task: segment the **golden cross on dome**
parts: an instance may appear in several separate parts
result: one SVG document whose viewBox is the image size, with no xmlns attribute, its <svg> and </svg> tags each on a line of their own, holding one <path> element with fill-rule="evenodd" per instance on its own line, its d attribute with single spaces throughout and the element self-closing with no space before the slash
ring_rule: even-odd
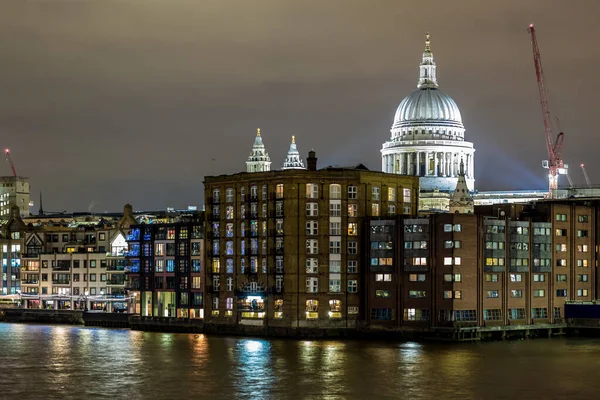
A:
<svg viewBox="0 0 600 400">
<path fill-rule="evenodd" d="M 260 129 L 261 128 L 257 128 L 257 136 L 261 136 Z"/>
<path fill-rule="evenodd" d="M 292 143 L 295 143 L 295 137 L 296 136 L 292 135 Z"/>
<path fill-rule="evenodd" d="M 430 43 L 430 34 L 428 31 L 426 34 L 425 49 L 425 51 L 429 52 L 430 50 L 431 52 Z"/>
</svg>

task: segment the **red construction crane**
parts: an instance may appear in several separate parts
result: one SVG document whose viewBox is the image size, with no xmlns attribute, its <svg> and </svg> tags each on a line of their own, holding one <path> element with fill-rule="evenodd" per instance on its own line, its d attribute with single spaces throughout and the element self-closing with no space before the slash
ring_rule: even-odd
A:
<svg viewBox="0 0 600 400">
<path fill-rule="evenodd" d="M 13 161 L 10 154 L 10 150 L 7 148 L 6 150 L 5 148 L 6 161 L 9 163 L 14 177 L 17 177 L 17 175 Z"/>
<path fill-rule="evenodd" d="M 564 133 L 560 132 L 553 141 L 554 136 L 550 118 L 550 114 L 547 97 L 547 89 L 545 85 L 540 54 L 533 24 L 530 24 L 528 31 L 530 32 L 533 49 L 533 55 L 537 79 L 540 101 L 542 109 L 545 135 L 548 154 L 548 159 L 542 162 L 543 167 L 549 169 L 549 190 L 548 197 L 552 199 L 553 190 L 558 189 L 558 174 L 566 174 L 566 167 L 563 162 L 562 157 L 562 149 L 564 137 Z"/>
</svg>

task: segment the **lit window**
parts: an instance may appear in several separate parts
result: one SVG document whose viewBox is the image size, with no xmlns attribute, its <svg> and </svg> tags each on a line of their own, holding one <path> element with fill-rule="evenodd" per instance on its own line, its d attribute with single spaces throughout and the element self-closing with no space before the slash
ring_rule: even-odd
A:
<svg viewBox="0 0 600 400">
<path fill-rule="evenodd" d="M 317 319 L 318 317 L 318 300 L 307 300 L 306 303 L 306 318 L 309 319 Z"/>
<path fill-rule="evenodd" d="M 406 203 L 410 203 L 411 201 L 411 189 L 404 188 L 403 191 L 403 202 Z"/>
<path fill-rule="evenodd" d="M 306 273 L 309 274 L 317 274 L 318 272 L 318 262 L 317 258 L 307 258 L 306 261 Z"/>
<path fill-rule="evenodd" d="M 315 239 L 307 239 L 306 242 L 307 254 L 318 254 L 318 241 Z"/>
<path fill-rule="evenodd" d="M 372 189 L 372 200 L 375 201 L 379 201 L 380 199 L 380 187 L 378 186 L 373 186 Z"/>
<path fill-rule="evenodd" d="M 348 223 L 348 235 L 350 236 L 354 236 L 358 235 L 358 224 L 356 223 Z"/>
<path fill-rule="evenodd" d="M 341 223 L 339 222 L 330 222 L 330 227 L 329 234 L 332 236 L 340 236 L 341 234 Z"/>
<path fill-rule="evenodd" d="M 380 204 L 374 203 L 372 203 L 372 211 L 371 215 L 374 216 L 379 216 L 380 214 Z"/>
<path fill-rule="evenodd" d="M 337 203 L 330 203 L 330 217 L 341 217 L 341 204 Z"/>
<path fill-rule="evenodd" d="M 341 185 L 337 184 L 331 184 L 329 187 L 329 191 L 330 199 L 341 199 Z"/>
<path fill-rule="evenodd" d="M 309 198 L 314 199 L 318 199 L 319 195 L 319 188 L 318 184 L 313 184 L 310 183 L 306 184 L 306 197 Z"/>
<path fill-rule="evenodd" d="M 309 293 L 317 293 L 318 291 L 318 278 L 313 277 L 310 277 L 306 278 L 306 292 Z"/>
<path fill-rule="evenodd" d="M 313 220 L 310 220 L 306 222 L 306 235 L 317 235 L 318 233 L 318 222 Z"/>
<path fill-rule="evenodd" d="M 357 217 L 357 204 L 348 204 L 348 217 Z"/>
<path fill-rule="evenodd" d="M 388 187 L 388 201 L 393 202 L 397 201 L 396 200 L 396 188 L 392 187 Z"/>
<path fill-rule="evenodd" d="M 234 200 L 234 192 L 233 188 L 227 188 L 226 191 L 226 202 L 233 202 Z"/>
</svg>

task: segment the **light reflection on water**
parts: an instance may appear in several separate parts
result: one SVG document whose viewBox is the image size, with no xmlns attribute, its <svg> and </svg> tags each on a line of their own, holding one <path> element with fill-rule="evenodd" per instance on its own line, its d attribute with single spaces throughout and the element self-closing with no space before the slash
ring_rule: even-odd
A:
<svg viewBox="0 0 600 400">
<path fill-rule="evenodd" d="M 600 391 L 600 381 L 596 377 L 600 364 L 600 340 L 558 339 L 492 343 L 448 345 L 378 342 L 270 340 L 251 338 L 229 338 L 199 335 L 152 333 L 94 328 L 9 324 L 0 324 L 0 398 L 41 399 L 125 398 L 130 399 L 178 398 L 231 399 L 439 399 L 592 398 Z"/>
</svg>

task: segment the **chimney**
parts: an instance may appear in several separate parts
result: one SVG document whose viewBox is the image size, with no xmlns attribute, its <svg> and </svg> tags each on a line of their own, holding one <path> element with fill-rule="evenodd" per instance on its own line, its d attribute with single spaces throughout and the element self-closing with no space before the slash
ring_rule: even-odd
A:
<svg viewBox="0 0 600 400">
<path fill-rule="evenodd" d="M 307 159 L 307 170 L 312 171 L 316 171 L 317 169 L 317 159 L 315 151 L 314 150 L 309 151 Z"/>
</svg>

